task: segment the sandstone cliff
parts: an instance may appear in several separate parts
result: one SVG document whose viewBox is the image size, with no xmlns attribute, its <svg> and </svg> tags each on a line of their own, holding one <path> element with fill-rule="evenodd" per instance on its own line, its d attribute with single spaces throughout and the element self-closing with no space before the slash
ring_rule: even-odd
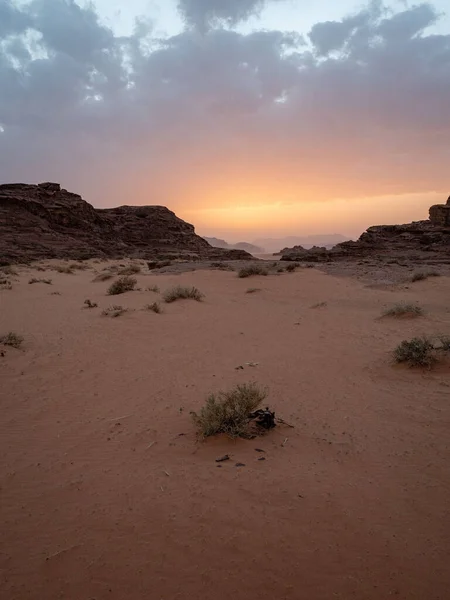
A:
<svg viewBox="0 0 450 600">
<path fill-rule="evenodd" d="M 43 183 L 38 185 L 16 184 L 0 185 L 0 260 L 4 262 L 15 262 L 54 258 L 84 259 L 96 257 L 140 257 L 144 258 L 171 257 L 226 259 L 251 259 L 249 254 L 240 250 L 227 251 L 212 248 L 205 240 L 196 234 L 193 226 L 180 219 L 167 208 L 160 206 L 125 206 L 108 209 L 96 209 L 76 194 L 71 193 L 54 183 Z"/>
<path fill-rule="evenodd" d="M 350 241 L 341 243 L 330 249 L 316 247 L 308 250 L 299 246 L 283 249 L 281 260 L 293 261 L 326 262 L 374 257 L 384 260 L 403 259 L 419 262 L 423 260 L 429 263 L 450 263 L 450 197 L 445 205 L 435 205 L 430 208 L 428 220 L 420 221 L 402 225 L 394 225 L 374 226 L 367 229 L 360 237 L 358 241 Z"/>
</svg>

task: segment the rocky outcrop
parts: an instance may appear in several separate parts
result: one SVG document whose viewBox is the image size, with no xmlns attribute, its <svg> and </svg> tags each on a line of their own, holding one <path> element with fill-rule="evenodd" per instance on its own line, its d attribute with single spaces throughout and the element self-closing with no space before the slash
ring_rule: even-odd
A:
<svg viewBox="0 0 450 600">
<path fill-rule="evenodd" d="M 42 183 L 37 185 L 17 184 L 0 185 L 0 259 L 4 262 L 16 262 L 52 258 L 85 259 L 94 257 L 115 258 L 128 256 L 145 258 L 166 257 L 185 257 L 191 260 L 198 258 L 225 259 L 250 259 L 250 255 L 242 250 L 228 251 L 212 248 L 205 240 L 196 234 L 193 226 L 180 219 L 170 210 L 162 206 L 125 206 L 109 209 L 96 209 L 78 195 L 69 192 L 56 183 Z"/>
<path fill-rule="evenodd" d="M 445 205 L 434 205 L 430 207 L 429 216 L 430 222 L 434 225 L 440 227 L 450 227 L 450 196 Z"/>
<path fill-rule="evenodd" d="M 430 207 L 430 219 L 403 225 L 374 226 L 367 229 L 357 241 L 351 241 L 340 243 L 331 249 L 321 248 L 314 248 L 307 250 L 299 246 L 283 250 L 281 260 L 290 261 L 325 262 L 366 258 L 377 258 L 383 260 L 407 259 L 418 262 L 423 261 L 430 263 L 450 263 L 450 198 L 446 205 L 438 205 Z"/>
<path fill-rule="evenodd" d="M 252 254 L 264 254 L 264 249 L 262 248 L 247 242 L 241 242 L 234 244 L 230 244 L 224 240 L 217 238 L 204 237 L 204 239 L 212 246 L 218 248 L 239 250 L 243 250 Z"/>
</svg>

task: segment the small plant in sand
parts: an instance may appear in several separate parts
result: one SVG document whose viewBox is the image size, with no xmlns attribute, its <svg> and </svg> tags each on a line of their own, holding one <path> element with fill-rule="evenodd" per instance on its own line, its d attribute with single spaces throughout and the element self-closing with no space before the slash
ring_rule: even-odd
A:
<svg viewBox="0 0 450 600">
<path fill-rule="evenodd" d="M 425 314 L 423 308 L 418 305 L 413 304 L 409 303 L 398 303 L 392 307 L 383 311 L 382 316 L 386 317 L 405 318 L 412 318 L 422 316 Z"/>
<path fill-rule="evenodd" d="M 248 288 L 246 291 L 247 294 L 251 294 L 256 293 L 261 291 L 261 289 L 259 288 Z"/>
<path fill-rule="evenodd" d="M 192 419 L 199 432 L 202 437 L 208 437 L 220 433 L 224 433 L 232 437 L 247 436 L 249 427 L 250 418 L 250 414 L 258 408 L 267 395 L 267 390 L 259 388 L 254 382 L 247 384 L 241 384 L 227 392 L 220 392 L 217 394 L 210 394 L 205 405 L 201 409 L 199 413 L 191 412 Z"/>
<path fill-rule="evenodd" d="M 428 278 L 433 277 L 439 277 L 440 275 L 441 274 L 437 271 L 433 270 L 430 270 L 426 271 L 418 271 L 414 273 L 413 274 L 411 280 L 413 282 L 422 281 Z"/>
<path fill-rule="evenodd" d="M 160 289 L 157 285 L 153 285 L 146 288 L 146 292 L 147 291 L 155 293 L 160 293 Z"/>
<path fill-rule="evenodd" d="M 88 264 L 80 262 L 76 262 L 78 263 L 71 263 L 69 266 L 69 267 L 72 271 L 77 270 L 83 271 L 88 269 L 90 268 Z"/>
<path fill-rule="evenodd" d="M 437 360 L 433 344 L 428 338 L 424 337 L 421 338 L 417 337 L 410 340 L 405 340 L 401 342 L 394 351 L 394 358 L 397 363 L 406 363 L 412 367 L 426 367 L 430 368 Z"/>
<path fill-rule="evenodd" d="M 71 265 L 57 265 L 55 268 L 55 270 L 59 273 L 70 274 L 74 274 L 74 271 Z"/>
<path fill-rule="evenodd" d="M 163 298 L 166 303 L 171 303 L 177 300 L 182 299 L 190 299 L 198 301 L 202 301 L 204 297 L 204 294 L 194 286 L 190 287 L 186 287 L 178 285 L 165 291 L 163 297 Z"/>
<path fill-rule="evenodd" d="M 121 269 L 118 272 L 119 275 L 131 275 L 136 274 L 141 272 L 141 266 L 137 264 L 133 263 Z"/>
<path fill-rule="evenodd" d="M 311 306 L 310 308 L 313 309 L 325 308 L 327 306 L 327 302 L 325 301 L 321 302 L 319 302 Z"/>
<path fill-rule="evenodd" d="M 108 316 L 114 318 L 118 317 L 127 312 L 128 312 L 128 309 L 123 307 L 119 305 L 113 305 L 102 311 L 102 315 L 104 316 Z"/>
<path fill-rule="evenodd" d="M 285 271 L 286 270 L 282 267 L 279 267 L 277 270 L 278 273 L 284 273 Z"/>
<path fill-rule="evenodd" d="M 289 263 L 285 268 L 286 271 L 289 272 L 293 272 L 300 266 L 299 263 Z"/>
<path fill-rule="evenodd" d="M 23 337 L 13 332 L 9 332 L 8 334 L 1 336 L 0 337 L 0 344 L 7 346 L 13 347 L 19 349 L 22 343 L 23 343 L 24 339 Z"/>
<path fill-rule="evenodd" d="M 246 278 L 251 276 L 262 275 L 260 276 L 265 276 L 269 275 L 267 269 L 261 266 L 256 264 L 257 265 L 252 265 L 242 268 L 238 273 L 238 277 L 241 278 Z"/>
<path fill-rule="evenodd" d="M 225 262 L 215 261 L 217 262 L 211 262 L 210 265 L 211 267 L 219 270 L 230 271 L 234 271 L 234 269 L 232 266 Z"/>
<path fill-rule="evenodd" d="M 0 289 L 5 290 L 12 290 L 12 282 L 7 278 L 0 278 Z"/>
<path fill-rule="evenodd" d="M 0 274 L 8 275 L 13 276 L 17 276 L 18 274 L 18 272 L 11 266 L 7 265 L 7 266 L 0 267 Z"/>
<path fill-rule="evenodd" d="M 172 262 L 171 260 L 156 260 L 147 262 L 148 270 L 160 269 L 166 267 L 171 266 Z"/>
<path fill-rule="evenodd" d="M 101 282 L 109 280 L 114 277 L 114 274 L 108 271 L 106 271 L 96 275 L 92 281 L 95 282 Z"/>
<path fill-rule="evenodd" d="M 98 307 L 98 305 L 97 303 L 93 303 L 90 299 L 86 299 L 84 302 L 84 308 L 92 309 Z"/>
<path fill-rule="evenodd" d="M 145 310 L 150 311 L 151 311 L 157 314 L 161 314 L 162 312 L 162 310 L 160 305 L 158 302 L 154 302 L 145 306 Z"/>
<path fill-rule="evenodd" d="M 122 276 L 117 280 L 108 288 L 107 293 L 109 295 L 117 295 L 122 294 L 126 292 L 134 290 L 135 286 L 137 285 L 137 281 L 135 278 L 127 276 Z"/>
<path fill-rule="evenodd" d="M 450 352 L 450 336 L 440 336 L 439 339 L 441 346 L 442 350 L 443 350 L 446 352 Z"/>
<path fill-rule="evenodd" d="M 31 278 L 28 282 L 29 284 L 42 283 L 49 285 L 52 285 L 52 279 L 36 278 Z"/>
</svg>

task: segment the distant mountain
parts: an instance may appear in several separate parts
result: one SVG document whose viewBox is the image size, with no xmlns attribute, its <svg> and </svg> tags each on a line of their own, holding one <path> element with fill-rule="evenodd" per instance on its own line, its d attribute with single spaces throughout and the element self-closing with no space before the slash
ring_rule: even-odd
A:
<svg viewBox="0 0 450 600">
<path fill-rule="evenodd" d="M 203 237 L 211 246 L 218 248 L 229 249 L 244 250 L 252 254 L 259 254 L 264 253 L 264 249 L 255 245 L 245 242 L 241 242 L 234 244 L 230 244 L 224 240 L 218 238 L 212 237 Z"/>
<path fill-rule="evenodd" d="M 254 241 L 254 244 L 260 247 L 264 248 L 265 252 L 269 253 L 278 252 L 284 248 L 296 246 L 302 246 L 305 248 L 310 248 L 314 246 L 330 248 L 340 243 L 350 240 L 350 238 L 341 234 L 318 234 L 320 235 L 300 236 L 290 236 L 278 239 L 269 238 L 265 239 L 258 239 Z"/>
</svg>

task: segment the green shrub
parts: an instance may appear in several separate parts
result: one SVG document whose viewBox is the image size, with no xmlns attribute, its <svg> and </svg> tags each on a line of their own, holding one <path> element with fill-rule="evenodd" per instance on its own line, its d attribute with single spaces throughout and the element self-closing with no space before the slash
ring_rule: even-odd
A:
<svg viewBox="0 0 450 600">
<path fill-rule="evenodd" d="M 194 423 L 202 437 L 207 437 L 220 433 L 224 433 L 232 437 L 245 436 L 248 430 L 249 418 L 249 414 L 258 408 L 267 395 L 267 391 L 259 388 L 255 383 L 237 385 L 234 389 L 227 392 L 219 392 L 219 394 L 210 394 L 205 405 L 201 409 L 199 413 L 193 412 L 191 414 Z"/>
<path fill-rule="evenodd" d="M 265 276 L 269 275 L 267 269 L 259 265 L 251 265 L 241 269 L 238 273 L 238 277 L 240 278 L 244 278 L 258 275 Z"/>
<path fill-rule="evenodd" d="M 24 340 L 25 339 L 21 336 L 13 332 L 9 332 L 8 334 L 1 336 L 0 337 L 0 344 L 11 347 L 18 348 L 20 347 Z"/>
<path fill-rule="evenodd" d="M 394 357 L 396 362 L 401 363 L 406 363 L 413 367 L 419 366 L 426 367 L 430 367 L 437 360 L 434 351 L 434 347 L 431 341 L 427 337 L 420 338 L 416 337 L 408 341 L 404 340 L 394 351 Z"/>
<path fill-rule="evenodd" d="M 137 281 L 135 278 L 127 276 L 122 276 L 117 280 L 108 288 L 107 293 L 109 295 L 117 295 L 122 294 L 126 292 L 134 290 L 135 286 L 137 285 Z"/>
<path fill-rule="evenodd" d="M 394 317 L 398 318 L 407 317 L 414 317 L 423 316 L 424 312 L 423 308 L 417 305 L 409 303 L 398 303 L 392 307 L 383 311 L 383 316 Z"/>
<path fill-rule="evenodd" d="M 171 303 L 179 299 L 192 299 L 198 301 L 202 301 L 205 295 L 195 287 L 184 287 L 179 285 L 165 291 L 163 296 L 165 303 Z"/>
</svg>

